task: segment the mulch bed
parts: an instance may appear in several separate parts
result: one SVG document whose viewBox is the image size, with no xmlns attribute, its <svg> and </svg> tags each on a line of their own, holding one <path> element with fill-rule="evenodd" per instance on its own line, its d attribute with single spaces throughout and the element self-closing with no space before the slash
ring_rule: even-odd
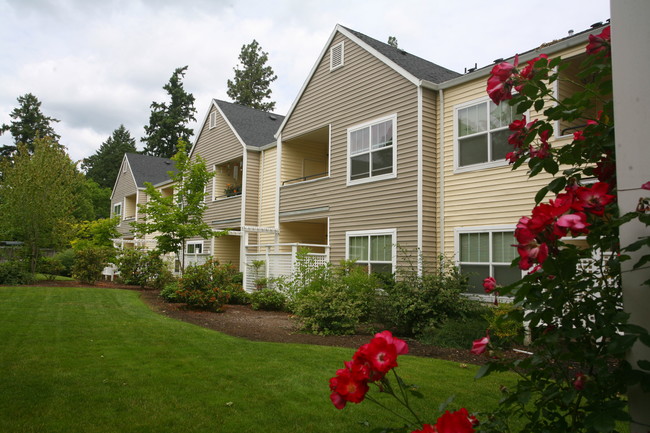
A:
<svg viewBox="0 0 650 433">
<path fill-rule="evenodd" d="M 363 333 L 345 336 L 323 336 L 307 334 L 300 331 L 298 320 L 287 312 L 255 311 L 250 306 L 234 305 L 226 305 L 223 312 L 219 313 L 191 310 L 180 304 L 165 303 L 158 295 L 158 291 L 141 289 L 136 286 L 126 286 L 111 282 L 99 282 L 94 286 L 100 288 L 135 290 L 141 292 L 141 299 L 154 311 L 160 314 L 230 335 L 255 341 L 308 344 L 351 348 L 355 349 L 372 339 L 372 333 Z M 409 346 L 409 354 L 417 356 L 436 358 L 466 364 L 483 364 L 488 360 L 483 356 L 477 356 L 470 353 L 469 348 L 465 350 L 432 346 L 411 339 L 405 338 Z M 84 287 L 89 286 L 77 282 L 61 281 L 44 281 L 37 284 L 41 286 Z M 508 356 L 521 357 L 518 353 L 513 352 Z"/>
</svg>

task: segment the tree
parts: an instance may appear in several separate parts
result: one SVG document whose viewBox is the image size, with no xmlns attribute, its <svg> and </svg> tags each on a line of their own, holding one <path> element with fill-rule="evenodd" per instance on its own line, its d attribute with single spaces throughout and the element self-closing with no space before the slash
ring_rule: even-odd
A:
<svg viewBox="0 0 650 433">
<path fill-rule="evenodd" d="M 185 142 L 181 140 L 178 144 L 178 153 L 171 158 L 175 163 L 176 172 L 168 172 L 173 183 L 173 196 L 165 196 L 150 183 L 145 183 L 148 200 L 144 205 L 139 205 L 140 210 L 146 217 L 145 221 L 132 223 L 135 232 L 139 236 L 156 233 L 157 249 L 162 253 L 174 253 L 180 261 L 182 275 L 184 268 L 182 254 L 187 239 L 199 236 L 206 239 L 215 235 L 210 227 L 202 219 L 205 208 L 205 186 L 213 174 L 208 172 L 205 162 L 202 158 L 197 157 L 195 162 L 191 162 L 188 155 Z"/>
<path fill-rule="evenodd" d="M 395 48 L 398 48 L 398 43 L 397 38 L 393 36 L 390 36 L 389 35 L 387 44 Z"/>
<path fill-rule="evenodd" d="M 81 197 L 79 201 L 83 202 L 83 205 L 89 207 L 90 211 L 83 213 L 86 215 L 75 214 L 79 220 L 91 220 L 104 218 L 108 218 L 110 215 L 110 209 L 112 188 L 106 188 L 102 187 L 93 180 L 86 177 L 82 184 Z"/>
<path fill-rule="evenodd" d="M 24 143 L 29 152 L 34 152 L 35 141 L 37 138 L 50 137 L 55 143 L 61 138 L 52 128 L 51 123 L 60 121 L 57 119 L 46 116 L 40 110 L 41 103 L 32 93 L 28 93 L 23 96 L 18 96 L 19 107 L 15 108 L 9 115 L 13 120 L 8 124 L 3 124 L 0 128 L 0 135 L 8 131 L 10 132 L 14 139 L 14 145 L 5 145 L 0 148 L 0 156 L 10 157 L 17 151 L 17 147 L 20 143 Z"/>
<path fill-rule="evenodd" d="M 83 178 L 75 169 L 75 165 L 61 147 L 49 137 L 35 139 L 33 143 L 33 156 L 25 143 L 19 143 L 17 152 L 12 161 L 4 160 L 0 164 L 4 176 L 0 187 L 0 232 L 12 239 L 24 242 L 27 255 L 29 259 L 31 272 L 35 273 L 40 248 L 61 246 L 67 242 L 71 229 L 79 184 Z"/>
<path fill-rule="evenodd" d="M 91 179 L 97 183 L 100 187 L 112 189 L 114 185 L 125 153 L 136 153 L 136 147 L 135 139 L 131 136 L 129 131 L 121 124 L 100 147 L 95 154 L 83 160 L 81 167 L 85 170 L 87 178 Z"/>
<path fill-rule="evenodd" d="M 271 112 L 275 107 L 275 102 L 261 102 L 265 99 L 270 98 L 271 91 L 270 85 L 277 77 L 271 67 L 265 65 L 268 60 L 268 53 L 263 52 L 257 41 L 253 40 L 250 44 L 242 46 L 239 57 L 241 69 L 239 67 L 233 68 L 235 75 L 234 80 L 227 80 L 228 89 L 227 93 L 236 103 L 253 108 Z"/>
<path fill-rule="evenodd" d="M 167 84 L 163 88 L 171 98 L 169 104 L 152 102 L 151 107 L 152 111 L 150 116 L 149 125 L 145 126 L 146 137 L 140 138 L 146 144 L 144 154 L 169 158 L 177 152 L 176 144 L 181 140 L 188 143 L 194 131 L 187 127 L 188 123 L 197 119 L 193 116 L 196 112 L 194 105 L 195 98 L 191 93 L 187 93 L 183 87 L 182 79 L 188 66 L 186 66 L 175 70 Z"/>
</svg>

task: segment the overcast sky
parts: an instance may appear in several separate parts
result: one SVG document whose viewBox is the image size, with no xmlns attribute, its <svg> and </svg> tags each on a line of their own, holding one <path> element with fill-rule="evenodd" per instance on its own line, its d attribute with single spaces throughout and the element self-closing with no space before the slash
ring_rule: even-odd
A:
<svg viewBox="0 0 650 433">
<path fill-rule="evenodd" d="M 546 42 L 566 36 L 569 29 L 578 32 L 610 17 L 609 0 L 488 1 L 484 0 L 383 0 L 361 1 L 269 0 L 265 1 L 217 0 L 0 0 L 0 124 L 10 122 L 9 113 L 18 106 L 17 97 L 31 92 L 41 101 L 43 114 L 61 120 L 54 127 L 73 159 L 78 160 L 92 155 L 121 123 L 135 136 L 139 149 L 152 102 L 167 102 L 163 85 L 167 83 L 175 68 L 189 65 L 183 86 L 196 97 L 197 121 L 202 122 L 212 98 L 228 100 L 226 82 L 233 77 L 241 47 L 255 39 L 269 55 L 269 63 L 279 78 L 272 84 L 272 100 L 276 101 L 275 113 L 286 114 L 337 23 L 383 41 L 395 35 L 401 49 L 458 72 L 475 65 L 484 66 L 496 59 L 534 48 Z M 11 143 L 11 135 L 0 135 L 0 145 Z"/>
</svg>

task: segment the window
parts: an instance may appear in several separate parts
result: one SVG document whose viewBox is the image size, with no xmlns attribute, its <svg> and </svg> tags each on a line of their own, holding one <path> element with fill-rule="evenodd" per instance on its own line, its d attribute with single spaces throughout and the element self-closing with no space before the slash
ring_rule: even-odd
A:
<svg viewBox="0 0 650 433">
<path fill-rule="evenodd" d="M 485 168 L 505 164 L 505 155 L 513 149 L 506 141 L 511 133 L 508 127 L 516 116 L 516 109 L 505 103 L 498 105 L 489 100 L 462 106 L 455 110 L 456 140 L 457 144 L 456 155 L 456 168 L 470 167 L 475 168 Z"/>
<path fill-rule="evenodd" d="M 353 183 L 383 179 L 395 176 L 396 156 L 396 115 L 390 117 L 348 129 L 349 177 L 349 183 Z"/>
<path fill-rule="evenodd" d="M 122 204 L 120 203 L 115 203 L 113 209 L 113 216 L 120 216 L 121 218 L 122 212 Z"/>
<path fill-rule="evenodd" d="M 201 241 L 189 241 L 187 244 L 187 254 L 202 254 L 203 252 L 203 242 Z"/>
<path fill-rule="evenodd" d="M 216 127 L 217 119 L 217 115 L 216 111 L 214 111 L 210 113 L 209 120 L 209 129 L 212 129 Z"/>
<path fill-rule="evenodd" d="M 395 242 L 396 230 L 392 229 L 390 230 L 348 232 L 346 235 L 346 257 L 350 260 L 356 260 L 356 264 L 367 267 L 369 273 L 394 273 Z"/>
<path fill-rule="evenodd" d="M 460 270 L 469 277 L 469 292 L 483 294 L 484 290 L 482 284 L 484 279 L 490 276 L 494 277 L 500 285 L 507 285 L 521 279 L 521 272 L 518 268 L 509 266 L 517 254 L 517 249 L 513 246 L 516 242 L 512 228 L 504 229 L 478 229 L 469 229 L 457 230 L 457 248 Z"/>
<path fill-rule="evenodd" d="M 330 72 L 344 65 L 344 43 L 342 42 L 338 44 L 331 47 L 330 52 Z"/>
</svg>

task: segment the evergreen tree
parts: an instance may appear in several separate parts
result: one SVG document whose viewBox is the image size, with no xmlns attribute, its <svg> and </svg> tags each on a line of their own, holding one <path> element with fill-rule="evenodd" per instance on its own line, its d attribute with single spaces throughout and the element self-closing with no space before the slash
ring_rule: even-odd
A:
<svg viewBox="0 0 650 433">
<path fill-rule="evenodd" d="M 129 131 L 121 124 L 100 147 L 96 153 L 83 160 L 81 167 L 86 171 L 86 177 L 96 182 L 100 187 L 112 189 L 115 182 L 125 153 L 136 153 L 136 148 L 135 139 L 131 137 Z"/>
<path fill-rule="evenodd" d="M 191 93 L 187 93 L 183 87 L 182 79 L 188 67 L 176 68 L 169 81 L 163 88 L 171 98 L 169 104 L 152 102 L 151 107 L 152 111 L 150 116 L 149 125 L 145 126 L 146 137 L 140 138 L 145 144 L 144 153 L 150 155 L 169 158 L 177 152 L 177 144 L 180 140 L 189 142 L 194 130 L 187 127 L 188 122 L 196 121 L 194 115 L 196 111 L 194 104 L 195 98 Z"/>
<path fill-rule="evenodd" d="M 387 44 L 395 48 L 398 48 L 398 43 L 397 38 L 393 36 L 390 36 L 389 35 Z"/>
<path fill-rule="evenodd" d="M 23 143 L 31 154 L 34 152 L 34 143 L 37 138 L 50 137 L 53 141 L 58 143 L 60 137 L 52 128 L 51 123 L 60 121 L 57 119 L 46 116 L 40 111 L 41 103 L 32 93 L 28 93 L 17 98 L 19 106 L 10 113 L 10 116 L 13 120 L 8 124 L 3 124 L 0 128 L 0 135 L 8 131 L 14 139 L 14 144 L 0 147 L 0 156 L 5 157 L 11 157 L 17 150 L 18 143 Z"/>
<path fill-rule="evenodd" d="M 270 98 L 271 91 L 270 86 L 271 82 L 277 79 L 271 66 L 265 66 L 268 59 L 268 53 L 263 52 L 257 41 L 253 40 L 250 44 L 242 46 L 241 52 L 239 56 L 240 64 L 234 69 L 235 75 L 234 80 L 227 80 L 228 89 L 226 94 L 237 103 L 246 106 L 267 111 L 272 111 L 275 106 L 275 102 L 263 102 L 264 99 Z"/>
</svg>

